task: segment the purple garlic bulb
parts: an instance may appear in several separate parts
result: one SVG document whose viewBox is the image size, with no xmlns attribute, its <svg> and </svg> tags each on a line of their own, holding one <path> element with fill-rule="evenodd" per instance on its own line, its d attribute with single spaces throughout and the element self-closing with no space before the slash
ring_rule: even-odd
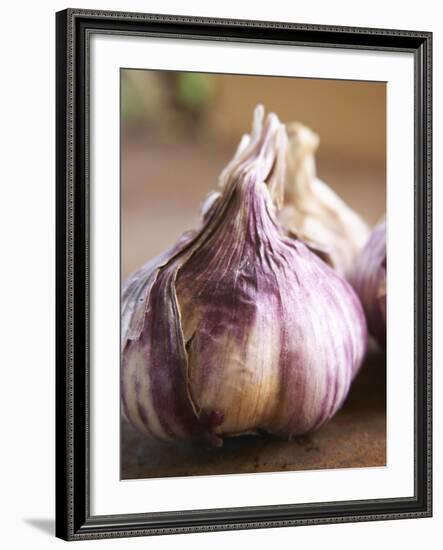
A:
<svg viewBox="0 0 443 550">
<path fill-rule="evenodd" d="M 149 438 L 164 440 L 205 438 L 215 445 L 221 445 L 224 437 L 242 434 L 265 432 L 288 438 L 317 428 L 333 416 L 342 405 L 365 352 L 367 333 L 365 317 L 359 300 L 349 283 L 321 260 L 301 241 L 286 236 L 276 216 L 277 206 L 282 203 L 287 143 L 285 127 L 273 112 L 265 117 L 260 105 L 255 111 L 253 128 L 221 176 L 221 194 L 205 206 L 202 227 L 186 235 L 172 248 L 140 269 L 128 281 L 123 289 L 122 314 L 123 318 L 121 380 L 122 407 L 128 420 Z"/>
<path fill-rule="evenodd" d="M 369 331 L 376 339 L 382 348 L 386 346 L 386 227 L 386 220 L 384 217 L 376 226 L 373 230 L 365 246 L 358 256 L 356 260 L 351 278 L 351 282 L 360 298 L 364 308 L 367 320 Z"/>
</svg>

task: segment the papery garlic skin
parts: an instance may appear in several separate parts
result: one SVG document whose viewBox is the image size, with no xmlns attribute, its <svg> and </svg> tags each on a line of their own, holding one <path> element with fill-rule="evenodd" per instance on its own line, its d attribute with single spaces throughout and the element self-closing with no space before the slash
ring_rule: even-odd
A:
<svg viewBox="0 0 443 550">
<path fill-rule="evenodd" d="M 316 177 L 315 154 L 319 144 L 319 138 L 311 129 L 299 123 L 291 123 L 286 125 L 289 141 L 284 206 L 279 215 L 280 221 L 288 233 L 299 237 L 328 257 L 328 262 L 340 273 L 346 276 L 351 268 L 356 256 L 368 239 L 369 228 L 359 215 L 355 212 L 323 181 Z"/>
<path fill-rule="evenodd" d="M 124 338 L 121 379 L 122 400 L 125 413 L 130 422 L 149 437 L 166 440 L 197 437 L 205 437 L 215 445 L 221 444 L 222 437 L 263 431 L 287 438 L 315 429 L 332 417 L 342 404 L 364 355 L 366 344 L 366 324 L 361 304 L 350 285 L 299 241 L 286 237 L 276 217 L 276 206 L 282 198 L 287 140 L 285 128 L 274 114 L 269 114 L 263 123 L 263 108 L 256 109 L 253 130 L 223 174 L 222 193 L 209 205 L 201 228 L 159 260 L 157 266 L 148 265 L 144 284 L 142 269 L 138 276 L 139 285 L 148 290 L 138 305 L 136 291 L 132 301 L 128 291 L 127 307 L 136 323 L 129 323 Z"/>
<path fill-rule="evenodd" d="M 350 279 L 350 281 L 360 298 L 364 308 L 367 320 L 369 331 L 376 339 L 382 348 L 386 346 L 386 270 L 387 266 L 386 249 L 386 218 L 384 217 L 376 226 L 373 230 L 365 246 L 357 258 Z"/>
</svg>

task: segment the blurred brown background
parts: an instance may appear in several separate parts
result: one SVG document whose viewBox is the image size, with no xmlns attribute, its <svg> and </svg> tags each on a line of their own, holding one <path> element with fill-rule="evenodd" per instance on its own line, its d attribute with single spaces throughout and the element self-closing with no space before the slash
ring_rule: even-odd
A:
<svg viewBox="0 0 443 550">
<path fill-rule="evenodd" d="M 320 137 L 320 146 L 317 153 L 317 173 L 372 225 L 385 213 L 386 113 L 386 88 L 384 83 L 328 80 L 168 72 L 124 69 L 121 73 L 122 251 L 122 277 L 126 278 L 132 271 L 173 243 L 181 233 L 197 224 L 199 208 L 207 193 L 216 187 L 218 174 L 231 157 L 242 134 L 250 130 L 253 110 L 257 103 L 262 103 L 268 111 L 274 111 L 284 123 L 297 120 L 312 128 Z"/>
<path fill-rule="evenodd" d="M 121 75 L 121 135 L 122 281 L 136 268 L 175 242 L 182 232 L 196 226 L 199 220 L 199 208 L 207 193 L 216 187 L 219 173 L 232 156 L 242 134 L 250 130 L 253 110 L 257 103 L 262 103 L 268 111 L 274 111 L 283 122 L 300 121 L 318 133 L 321 141 L 317 156 L 317 173 L 372 225 L 385 213 L 386 113 L 386 89 L 383 83 L 166 72 L 162 71 L 122 70 Z M 372 467 L 386 465 L 386 393 L 385 354 L 372 343 L 368 355 L 343 407 L 326 425 L 316 432 L 286 442 L 272 437 L 248 437 L 226 438 L 222 449 L 214 449 L 204 445 L 184 442 L 167 444 L 144 439 L 123 420 L 121 434 L 121 478 L 125 479 L 346 467 Z"/>
</svg>

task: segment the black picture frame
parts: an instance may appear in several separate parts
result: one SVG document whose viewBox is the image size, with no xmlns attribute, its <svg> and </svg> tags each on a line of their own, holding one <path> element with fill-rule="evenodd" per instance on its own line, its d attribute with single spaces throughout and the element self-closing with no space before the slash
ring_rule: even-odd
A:
<svg viewBox="0 0 443 550">
<path fill-rule="evenodd" d="M 432 515 L 431 383 L 432 329 L 432 197 L 431 193 L 432 99 L 432 33 L 398 30 L 342 27 L 270 22 L 199 18 L 195 17 L 69 9 L 56 13 L 56 536 L 67 540 L 258 528 L 427 517 Z M 260 502 L 254 507 L 97 516 L 91 516 L 89 501 L 89 255 L 89 40 L 93 33 L 182 37 L 180 38 L 298 45 L 331 48 L 348 48 L 413 53 L 415 70 L 415 206 L 415 254 L 414 258 L 415 292 L 414 303 L 415 399 L 414 464 L 415 488 L 414 497 L 270 506 Z"/>
</svg>

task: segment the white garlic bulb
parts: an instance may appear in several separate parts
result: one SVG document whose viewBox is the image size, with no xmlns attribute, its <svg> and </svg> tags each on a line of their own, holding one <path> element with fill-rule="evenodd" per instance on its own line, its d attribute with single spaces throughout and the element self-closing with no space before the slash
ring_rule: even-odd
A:
<svg viewBox="0 0 443 550">
<path fill-rule="evenodd" d="M 361 217 L 348 206 L 328 185 L 316 176 L 315 153 L 319 144 L 319 138 L 311 129 L 299 123 L 291 123 L 286 125 L 289 142 L 287 160 L 284 206 L 279 213 L 280 221 L 288 233 L 299 237 L 319 251 L 337 271 L 344 275 L 348 274 L 355 257 L 365 244 L 369 235 L 369 229 Z"/>
</svg>

